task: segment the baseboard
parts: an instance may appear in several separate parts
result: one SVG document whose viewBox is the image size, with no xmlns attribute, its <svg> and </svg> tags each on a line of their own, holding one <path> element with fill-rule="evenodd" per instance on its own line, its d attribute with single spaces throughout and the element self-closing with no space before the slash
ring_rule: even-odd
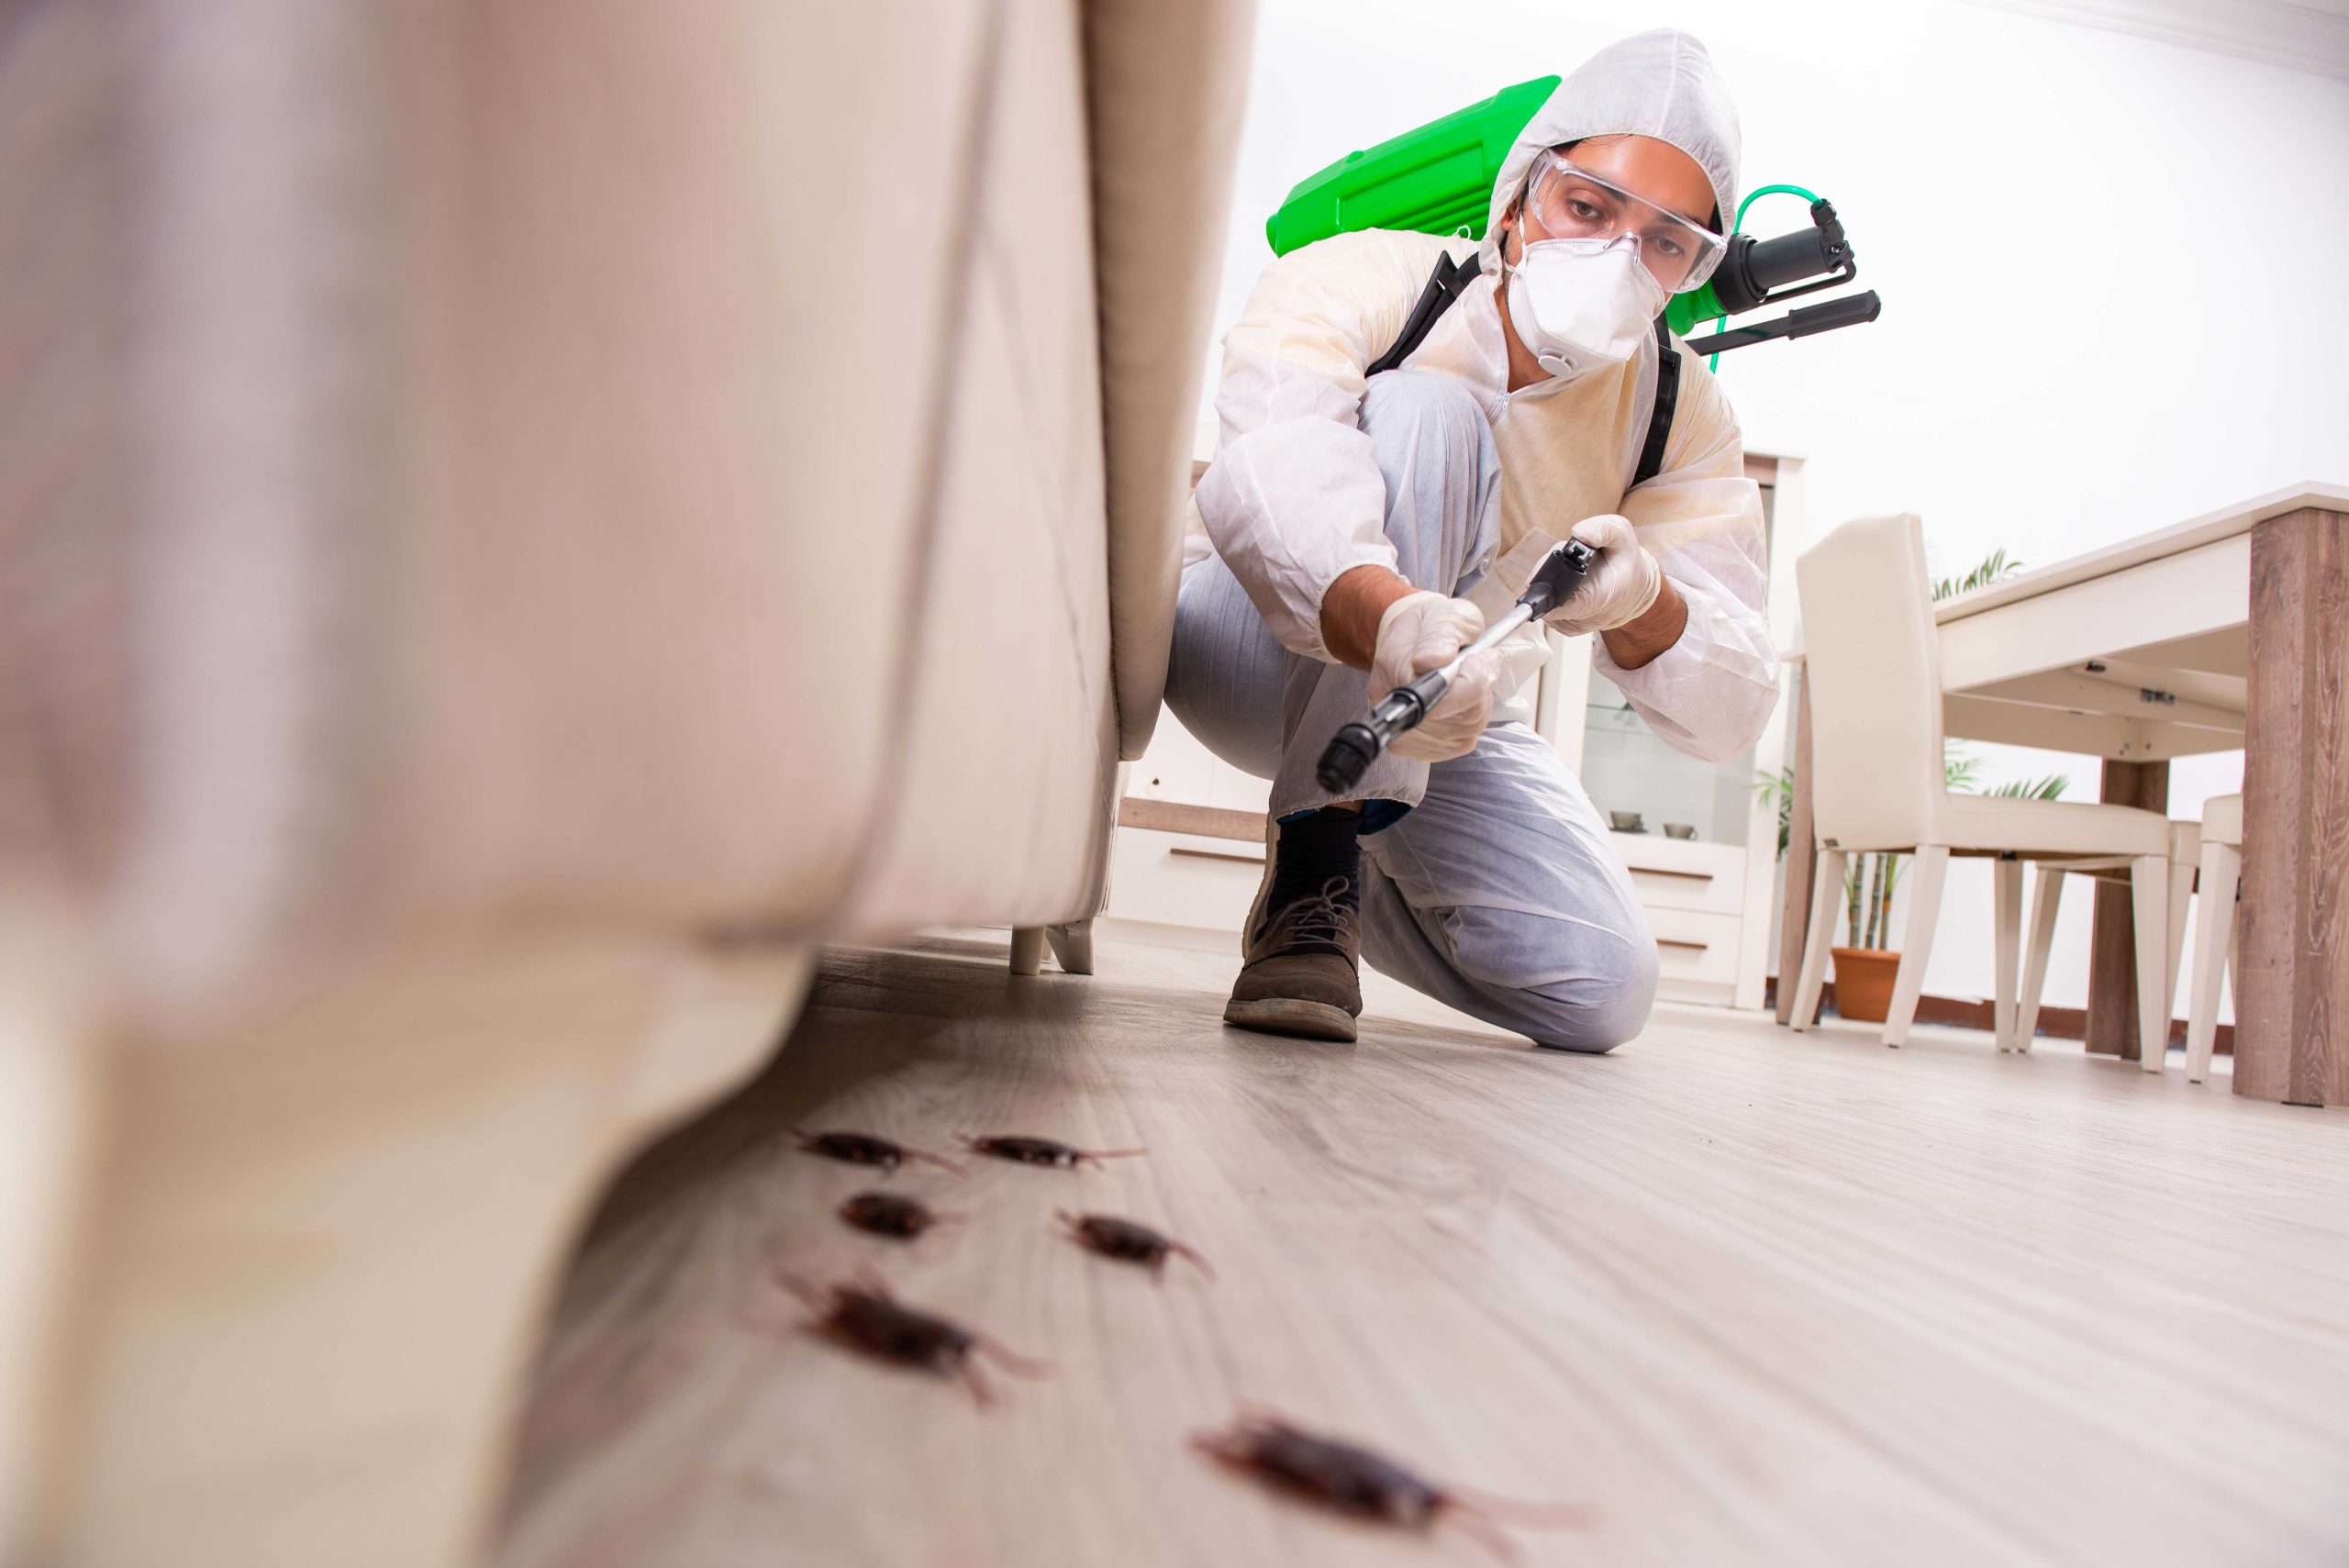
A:
<svg viewBox="0 0 2349 1568">
<path fill-rule="evenodd" d="M 1239 940 L 1237 932 L 1107 916 L 1097 920 L 1097 934 L 1107 939 L 1182 950 L 1218 952 L 1239 957 Z"/>
<path fill-rule="evenodd" d="M 1994 1025 L 1993 1006 L 1987 1000 L 1970 1000 L 1927 994 L 1920 998 L 1916 1022 L 1990 1030 Z M 2086 1009 L 2042 1006 L 2036 1022 L 2035 1036 L 2063 1040 L 2084 1040 L 2086 1037 Z M 2218 1024 L 2213 1054 L 2232 1054 L 2232 1024 Z M 2185 1019 L 2172 1018 L 2169 1043 L 2183 1047 L 2186 1029 Z M 1771 975 L 1765 983 L 1765 1008 L 1775 1007 L 1778 977 Z M 1833 1012 L 1834 984 L 1831 980 L 1822 985 L 1821 1008 Z"/>
</svg>

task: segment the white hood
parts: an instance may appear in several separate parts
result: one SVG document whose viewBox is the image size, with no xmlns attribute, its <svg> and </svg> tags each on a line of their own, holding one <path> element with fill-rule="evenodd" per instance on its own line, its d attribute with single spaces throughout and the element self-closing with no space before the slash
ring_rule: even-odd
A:
<svg viewBox="0 0 2349 1568">
<path fill-rule="evenodd" d="M 1481 252 L 1486 275 L 1498 276 L 1497 232 L 1500 221 L 1521 192 L 1535 156 L 1544 149 L 1592 137 L 1631 133 L 1661 140 L 1685 152 L 1701 167 L 1712 186 L 1723 231 L 1735 217 L 1741 134 L 1735 110 L 1703 44 L 1687 33 L 1664 28 L 1625 39 L 1599 51 L 1562 81 L 1523 130 L 1497 178 Z"/>
</svg>

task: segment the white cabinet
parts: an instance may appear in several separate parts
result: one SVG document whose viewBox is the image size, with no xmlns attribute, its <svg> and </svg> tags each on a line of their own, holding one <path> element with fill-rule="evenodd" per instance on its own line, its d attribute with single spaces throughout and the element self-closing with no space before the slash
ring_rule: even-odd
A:
<svg viewBox="0 0 2349 1568">
<path fill-rule="evenodd" d="M 1253 843 L 1235 839 L 1139 827 L 1130 819 L 1119 828 L 1112 850 L 1108 914 L 1114 933 L 1178 946 L 1205 947 L 1231 952 L 1236 971 L 1240 950 L 1239 930 L 1262 879 L 1264 851 L 1261 837 Z"/>
<path fill-rule="evenodd" d="M 1776 807 L 1753 788 L 1760 773 L 1781 766 L 1786 751 L 1784 697 L 1754 748 L 1725 762 L 1709 764 L 1675 752 L 1645 727 L 1616 687 L 1593 671 L 1587 639 L 1555 639 L 1537 709 L 1537 725 L 1581 782 L 1604 818 L 1623 823 L 1611 836 L 1659 940 L 1662 995 L 1675 999 L 1760 1008 L 1768 963 L 1776 861 Z M 1770 564 L 1774 640 L 1783 643 L 1793 599 L 1792 549 L 1778 550 L 1776 540 L 1798 539 L 1802 465 L 1798 459 L 1748 454 L 1747 473 L 1761 486 Z M 1669 837 L 1666 828 L 1686 828 L 1692 837 Z"/>
<path fill-rule="evenodd" d="M 1591 668 L 1588 639 L 1555 638 L 1536 702 L 1536 728 L 1551 740 L 1601 811 L 1637 814 L 1640 830 L 1611 833 L 1659 943 L 1660 994 L 1671 999 L 1760 1008 L 1767 967 L 1776 853 L 1775 807 L 1753 787 L 1760 772 L 1780 766 L 1786 754 L 1785 701 L 1753 750 L 1719 764 L 1698 762 L 1670 750 L 1631 711 L 1620 693 Z M 1138 935 L 1232 946 L 1261 873 L 1266 784 L 1215 759 L 1166 714 L 1145 757 L 1127 769 L 1126 798 L 1114 857 L 1108 917 Z M 1792 550 L 1776 550 L 1776 539 L 1798 539 L 1801 461 L 1749 453 L 1747 472 L 1761 486 L 1771 554 L 1774 639 L 1783 646 L 1792 613 Z M 1666 836 L 1666 825 L 1686 825 L 1693 837 Z"/>
</svg>

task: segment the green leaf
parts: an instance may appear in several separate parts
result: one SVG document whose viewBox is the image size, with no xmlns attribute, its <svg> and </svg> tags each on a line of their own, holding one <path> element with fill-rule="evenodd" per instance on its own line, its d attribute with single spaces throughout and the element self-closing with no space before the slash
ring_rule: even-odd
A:
<svg viewBox="0 0 2349 1568">
<path fill-rule="evenodd" d="M 2063 795 L 2069 783 L 2068 775 L 2054 773 L 2035 780 L 2009 780 L 1985 793 L 1993 796 L 2048 800 L 2057 799 Z"/>
<path fill-rule="evenodd" d="M 2009 558 L 2002 546 L 1979 562 L 1962 580 L 1944 577 L 1933 580 L 1931 592 L 1932 600 L 1937 602 L 1983 587 L 2021 571 L 2022 562 Z"/>
<path fill-rule="evenodd" d="M 1794 778 L 1791 769 L 1784 769 L 1776 773 L 1757 772 L 1752 788 L 1763 799 L 1775 801 L 1777 824 L 1777 852 L 1782 857 L 1787 851 L 1790 839 L 1792 806 L 1794 795 Z"/>
</svg>

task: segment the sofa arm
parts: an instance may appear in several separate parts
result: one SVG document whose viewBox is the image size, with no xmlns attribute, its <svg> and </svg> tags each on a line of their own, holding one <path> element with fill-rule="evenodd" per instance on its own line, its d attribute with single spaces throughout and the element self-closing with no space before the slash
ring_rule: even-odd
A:
<svg viewBox="0 0 2349 1568">
<path fill-rule="evenodd" d="M 1166 673 L 1193 432 L 1248 75 L 1253 0 L 1202 0 L 1174 6 L 1144 0 L 1089 0 L 1085 12 L 1107 480 L 1112 673 L 1121 757 L 1140 758 L 1154 728 Z"/>
</svg>

